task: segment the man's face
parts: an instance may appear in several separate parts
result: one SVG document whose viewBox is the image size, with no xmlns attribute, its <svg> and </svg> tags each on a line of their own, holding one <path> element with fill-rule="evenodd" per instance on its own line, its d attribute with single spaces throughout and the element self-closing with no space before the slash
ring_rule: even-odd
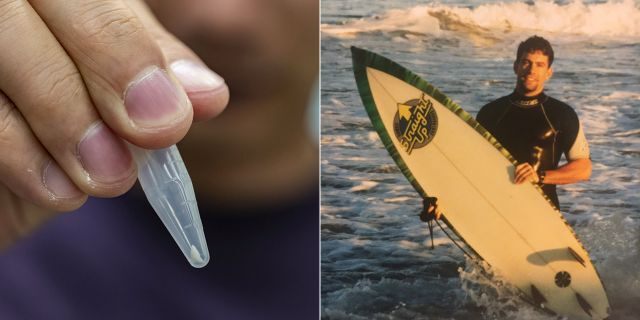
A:
<svg viewBox="0 0 640 320">
<path fill-rule="evenodd" d="M 543 91 L 545 82 L 553 75 L 553 70 L 549 65 L 549 58 L 541 51 L 533 51 L 535 52 L 524 53 L 514 64 L 514 71 L 517 76 L 517 89 L 526 96 L 534 96 Z"/>
</svg>

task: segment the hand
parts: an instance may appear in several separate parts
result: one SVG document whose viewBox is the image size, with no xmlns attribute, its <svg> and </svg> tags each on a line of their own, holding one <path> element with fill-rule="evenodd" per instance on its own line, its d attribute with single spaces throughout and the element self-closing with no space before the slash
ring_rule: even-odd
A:
<svg viewBox="0 0 640 320">
<path fill-rule="evenodd" d="M 519 184 L 524 183 L 522 182 L 529 181 L 535 183 L 539 183 L 539 177 L 537 173 L 529 163 L 521 163 L 516 166 L 515 173 L 514 183 Z"/>
<path fill-rule="evenodd" d="M 0 105 L 0 180 L 0 249 L 20 235 L 30 231 L 54 211 L 68 211 L 80 207 L 89 195 L 101 197 L 117 196 L 127 191 L 136 180 L 136 169 L 124 140 L 145 148 L 159 148 L 175 144 L 185 135 L 193 120 L 204 120 L 215 116 L 223 110 L 229 98 L 229 92 L 224 80 L 206 68 L 195 54 L 163 29 L 141 1 L 51 1 L 36 0 L 32 1 L 3 1 L 0 12 Z"/>
</svg>

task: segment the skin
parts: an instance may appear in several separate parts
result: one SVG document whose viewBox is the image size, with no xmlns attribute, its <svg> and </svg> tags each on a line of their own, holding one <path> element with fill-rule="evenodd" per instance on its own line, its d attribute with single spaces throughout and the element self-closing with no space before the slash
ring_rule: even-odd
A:
<svg viewBox="0 0 640 320">
<path fill-rule="evenodd" d="M 514 62 L 514 72 L 516 75 L 516 91 L 525 96 L 535 96 L 543 92 L 546 81 L 550 79 L 553 74 L 553 70 L 549 64 L 549 58 L 541 51 L 525 53 L 524 55 Z M 591 174 L 591 163 L 590 159 L 570 159 L 567 163 L 554 170 L 547 170 L 543 183 L 548 184 L 570 184 L 589 179 Z M 516 166 L 515 172 L 514 183 L 519 184 L 526 182 L 539 183 L 540 179 L 537 173 L 529 163 L 521 163 Z"/>
<path fill-rule="evenodd" d="M 516 91 L 525 96 L 535 96 L 539 94 L 543 91 L 546 81 L 550 79 L 553 74 L 553 68 L 550 67 L 548 57 L 541 51 L 535 51 L 533 52 L 525 53 L 523 56 L 514 62 L 514 72 L 517 76 L 516 87 Z"/>
<path fill-rule="evenodd" d="M 304 131 L 304 112 L 312 82 L 317 72 L 317 23 L 311 28 L 308 22 L 317 17 L 317 1 L 282 1 L 271 3 L 269 9 L 259 1 L 149 1 L 149 5 L 139 0 L 78 1 L 59 3 L 44 1 L 4 1 L 0 7 L 0 45 L 13 49 L 0 51 L 0 149 L 13 151 L 0 159 L 0 249 L 31 232 L 58 212 L 74 210 L 83 204 L 88 196 L 113 197 L 128 191 L 136 180 L 136 168 L 123 141 L 150 149 L 166 147 L 182 140 L 181 149 L 200 199 L 210 200 L 225 196 L 258 206 L 271 201 L 275 203 L 295 197 L 291 189 L 303 190 L 317 174 L 317 148 Z M 103 130 L 119 152 L 104 152 L 104 157 L 83 158 L 80 151 L 96 130 Z M 204 82 L 192 72 L 178 74 L 177 65 L 184 61 L 206 75 L 214 70 L 228 79 Z M 146 102 L 151 105 L 162 105 L 171 112 L 151 112 L 157 117 L 135 117 L 128 107 Z M 164 79 L 162 90 L 132 97 L 137 85 L 145 79 Z M 109 144 L 101 141 L 90 146 L 90 154 L 97 154 Z M 236 85 L 237 96 L 231 102 L 227 83 Z M 109 168 L 106 174 L 94 174 L 88 167 Z M 229 103 L 229 113 L 218 117 Z M 168 100 L 161 97 L 167 92 L 172 92 Z"/>
</svg>

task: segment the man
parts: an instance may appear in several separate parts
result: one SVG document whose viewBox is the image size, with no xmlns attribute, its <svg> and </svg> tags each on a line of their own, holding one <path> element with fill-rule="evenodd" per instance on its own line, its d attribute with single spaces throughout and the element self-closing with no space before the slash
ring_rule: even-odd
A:
<svg viewBox="0 0 640 320">
<path fill-rule="evenodd" d="M 548 198 L 559 209 L 559 202 L 556 190 L 557 184 L 569 184 L 589 179 L 591 172 L 591 161 L 589 157 L 589 147 L 577 115 L 570 106 L 544 94 L 544 84 L 553 74 L 552 64 L 554 59 L 554 52 L 549 42 L 542 37 L 532 36 L 519 45 L 513 67 L 517 77 L 515 91 L 507 96 L 502 97 L 482 107 L 477 116 L 477 121 L 491 133 L 512 155 L 518 162 L 515 171 L 514 183 L 518 184 L 531 182 L 539 184 Z M 425 209 L 421 217 L 422 221 L 434 217 L 439 218 L 439 214 L 435 215 L 436 203 L 433 197 L 425 201 Z M 559 165 L 562 154 L 566 157 L 567 163 Z"/>
<path fill-rule="evenodd" d="M 516 168 L 514 182 L 519 184 L 528 181 L 540 184 L 548 198 L 559 208 L 559 203 L 555 185 L 575 183 L 589 178 L 591 173 L 591 163 L 588 144 L 576 113 L 570 106 L 545 94 L 544 89 L 545 82 L 553 75 L 552 63 L 555 55 L 549 42 L 541 37 L 533 36 L 521 43 L 518 48 L 514 71 L 517 77 L 515 90 L 512 94 L 498 99 L 482 107 L 477 116 L 477 121 L 483 126 L 512 154 L 519 164 Z M 567 163 L 559 166 L 560 158 L 564 152 Z"/>
</svg>

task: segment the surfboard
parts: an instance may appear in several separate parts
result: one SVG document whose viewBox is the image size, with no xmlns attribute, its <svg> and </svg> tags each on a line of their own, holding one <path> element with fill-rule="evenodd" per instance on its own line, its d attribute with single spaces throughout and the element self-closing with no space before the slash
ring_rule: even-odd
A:
<svg viewBox="0 0 640 320">
<path fill-rule="evenodd" d="M 516 162 L 506 149 L 468 113 L 422 78 L 389 59 L 365 50 L 352 47 L 353 68 L 360 96 L 372 123 L 385 147 L 404 175 L 422 197 L 431 196 L 439 197 L 438 204 L 443 213 L 443 221 L 482 259 L 504 278 L 520 290 L 524 299 L 548 312 L 568 316 L 572 319 L 605 319 L 609 313 L 609 304 L 604 287 L 586 250 L 559 211 L 553 206 L 540 187 L 533 183 L 513 184 Z"/>
</svg>

